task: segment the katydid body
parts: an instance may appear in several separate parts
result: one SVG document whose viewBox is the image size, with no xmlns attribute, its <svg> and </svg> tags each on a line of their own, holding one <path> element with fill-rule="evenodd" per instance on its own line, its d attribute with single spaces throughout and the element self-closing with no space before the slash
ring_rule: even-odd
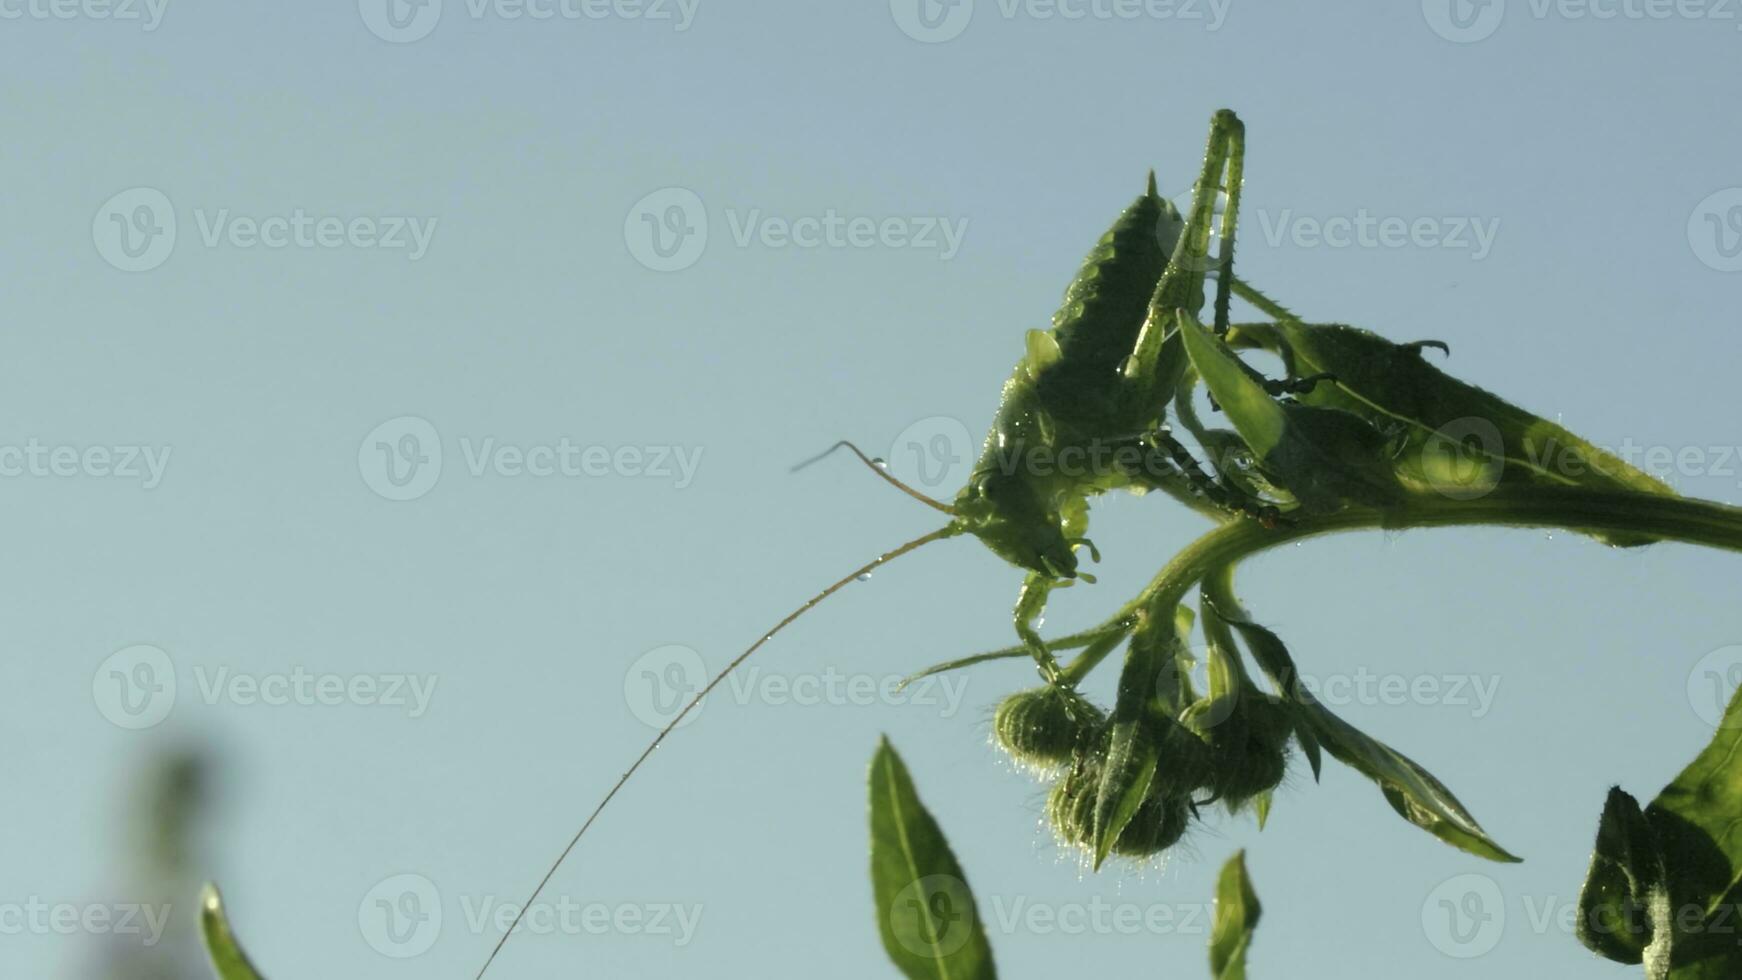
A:
<svg viewBox="0 0 1742 980">
<path fill-rule="evenodd" d="M 1167 433 L 1163 417 L 1187 366 L 1179 318 L 1197 316 L 1205 301 L 1206 272 L 1219 267 L 1216 325 L 1225 332 L 1244 130 L 1232 111 L 1216 113 L 1190 213 L 1184 217 L 1156 191 L 1154 179 L 1096 246 L 1068 290 L 1050 331 L 1029 331 L 1024 355 L 1007 381 L 981 458 L 952 505 L 929 499 L 880 470 L 882 477 L 952 517 L 946 526 L 884 554 L 823 590 L 738 655 L 668 722 L 595 808 L 521 908 L 527 908 L 612 799 L 670 733 L 738 666 L 789 623 L 858 577 L 929 542 L 968 533 L 1028 574 L 1013 615 L 1017 632 L 1047 681 L 1075 704 L 1075 696 L 1035 628 L 1050 589 L 1079 577 L 1075 548 L 1085 545 L 1088 498 L 1113 489 L 1166 489 L 1177 496 L 1209 498 L 1215 506 L 1239 508 Z M 1217 198 L 1225 189 L 1228 201 L 1221 223 L 1221 255 L 1209 255 Z M 481 978 L 518 923 L 517 917 L 477 974 Z M 1130 627 L 1107 633 L 1122 638 Z"/>
<path fill-rule="evenodd" d="M 1049 681 L 1058 678 L 1058 665 L 1034 629 L 1049 589 L 1078 576 L 1075 548 L 1087 544 L 1088 498 L 1110 490 L 1179 488 L 1231 504 L 1225 490 L 1207 478 L 1167 431 L 1163 418 L 1188 364 L 1178 318 L 1197 315 L 1203 306 L 1206 271 L 1218 267 L 1217 328 L 1226 330 L 1233 239 L 1243 155 L 1243 126 L 1226 110 L 1215 115 L 1190 214 L 1184 218 L 1156 192 L 1153 177 L 1145 194 L 1127 208 L 1090 255 L 1068 291 L 1050 332 L 1030 331 L 1025 354 L 1003 387 L 1001 402 L 978 463 L 953 508 L 961 529 L 980 538 L 992 551 L 1030 573 L 1015 611 L 1015 628 Z M 1224 189 L 1229 199 L 1221 224 L 1222 255 L 1209 255 L 1215 201 Z"/>
</svg>

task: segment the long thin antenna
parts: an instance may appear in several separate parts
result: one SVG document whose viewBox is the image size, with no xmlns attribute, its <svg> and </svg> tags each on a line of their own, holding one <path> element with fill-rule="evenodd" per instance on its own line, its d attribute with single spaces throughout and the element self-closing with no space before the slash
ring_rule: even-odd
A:
<svg viewBox="0 0 1742 980">
<path fill-rule="evenodd" d="M 962 531 L 957 524 L 951 524 L 888 551 L 833 583 L 786 616 L 717 674 L 670 720 L 603 798 L 565 847 L 516 914 L 511 924 L 498 941 L 474 979 L 480 980 L 556 872 L 603 811 L 658 747 L 695 708 L 738 667 L 780 631 L 837 591 L 888 562 L 932 542 L 955 536 Z"/>
<path fill-rule="evenodd" d="M 957 512 L 951 507 L 913 488 L 890 474 L 883 465 L 869 457 L 850 441 L 842 440 L 821 453 L 793 466 L 789 472 L 796 472 L 825 458 L 842 448 L 848 449 L 881 478 L 910 496 L 935 509 L 953 515 Z"/>
</svg>

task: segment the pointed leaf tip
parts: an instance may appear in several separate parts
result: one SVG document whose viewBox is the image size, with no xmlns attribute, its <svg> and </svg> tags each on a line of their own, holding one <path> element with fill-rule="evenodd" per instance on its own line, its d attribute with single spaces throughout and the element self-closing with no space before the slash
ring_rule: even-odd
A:
<svg viewBox="0 0 1742 980">
<path fill-rule="evenodd" d="M 200 928 L 214 971 L 220 980 L 265 980 L 248 958 L 231 931 L 220 893 L 215 884 L 207 883 L 202 890 L 200 898 Z"/>
<path fill-rule="evenodd" d="M 909 980 L 995 980 L 992 954 L 964 874 L 938 824 L 922 804 L 905 765 L 885 736 L 872 761 L 870 776 L 871 869 L 880 935 L 887 955 Z"/>
<path fill-rule="evenodd" d="M 1209 952 L 1213 980 L 1245 980 L 1247 955 L 1255 929 L 1262 915 L 1262 908 L 1245 865 L 1245 851 L 1236 852 L 1223 867 L 1218 879 Z"/>
</svg>

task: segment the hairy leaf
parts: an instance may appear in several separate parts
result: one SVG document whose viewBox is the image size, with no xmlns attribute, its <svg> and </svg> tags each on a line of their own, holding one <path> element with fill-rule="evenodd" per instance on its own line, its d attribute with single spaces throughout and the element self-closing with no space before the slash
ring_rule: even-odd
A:
<svg viewBox="0 0 1742 980">
<path fill-rule="evenodd" d="M 1674 979 L 1679 980 L 1742 976 L 1742 888 L 1737 887 L 1742 875 L 1742 691 L 1735 693 L 1711 742 L 1646 809 L 1645 815 L 1664 863 L 1672 905 Z"/>
<path fill-rule="evenodd" d="M 871 869 L 880 933 L 886 953 L 909 980 L 991 980 L 996 976 L 991 952 L 966 878 L 936 821 L 921 803 L 906 767 L 887 739 L 882 740 L 871 764 L 870 782 Z"/>
<path fill-rule="evenodd" d="M 1369 331 L 1341 324 L 1309 325 L 1297 321 L 1237 326 L 1229 334 L 1233 345 L 1263 348 L 1282 356 L 1294 378 L 1328 374 L 1336 378 L 1298 396 L 1307 405 L 1356 414 L 1393 437 L 1393 459 L 1398 477 L 1409 489 L 1462 497 L 1479 496 L 1502 484 L 1536 484 L 1675 495 L 1668 485 L 1558 425 L 1440 371 L 1422 355 L 1427 344 L 1397 344 Z M 1596 535 L 1617 545 L 1646 543 L 1639 536 Z"/>
<path fill-rule="evenodd" d="M 1296 718 L 1329 754 L 1375 781 L 1390 804 L 1405 819 L 1464 851 L 1495 861 L 1514 862 L 1521 860 L 1495 842 L 1444 784 L 1412 760 L 1348 724 L 1310 696 L 1298 681 L 1298 672 L 1285 645 L 1271 630 L 1240 618 L 1223 603 L 1215 608 L 1240 633 L 1253 657 L 1289 703 L 1297 706 Z"/>
<path fill-rule="evenodd" d="M 1603 811 L 1591 864 L 1580 896 L 1577 936 L 1585 946 L 1613 961 L 1630 964 L 1645 963 L 1650 980 L 1662 980 L 1670 973 L 1671 911 L 1662 858 L 1645 817 L 1635 798 L 1616 787 L 1611 789 Z"/>
<path fill-rule="evenodd" d="M 1176 614 L 1168 623 L 1150 619 L 1139 626 L 1130 643 L 1118 686 L 1114 709 L 1110 717 L 1111 733 L 1094 808 L 1094 867 L 1099 868 L 1143 802 L 1160 762 L 1161 741 L 1156 722 L 1166 720 L 1167 713 L 1161 704 L 1163 691 L 1169 687 L 1164 673 L 1173 671 L 1172 655 L 1178 643 L 1179 618 Z"/>
</svg>

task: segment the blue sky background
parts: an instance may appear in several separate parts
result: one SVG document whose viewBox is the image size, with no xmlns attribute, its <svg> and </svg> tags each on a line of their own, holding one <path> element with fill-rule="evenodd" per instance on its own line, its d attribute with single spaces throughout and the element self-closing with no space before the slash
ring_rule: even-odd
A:
<svg viewBox="0 0 1742 980">
<path fill-rule="evenodd" d="M 106 7 L 0 0 L 0 447 L 74 447 L 70 476 L 14 464 L 1 479 L 8 559 L 0 563 L 0 728 L 11 745 L 0 905 L 125 903 L 126 785 L 165 747 L 208 740 L 227 762 L 211 860 L 252 953 L 273 977 L 470 977 L 496 937 L 467 913 L 518 900 L 651 732 L 645 669 L 663 677 L 674 644 L 716 667 L 823 583 L 936 522 L 844 459 L 791 476 L 787 465 L 841 437 L 883 448 L 980 437 L 1026 328 L 1043 325 L 1080 258 L 1154 167 L 1168 194 L 1186 190 L 1213 109 L 1235 107 L 1250 130 L 1241 262 L 1246 276 L 1306 315 L 1452 344 L 1451 369 L 1606 444 L 1693 451 L 1667 474 L 1685 493 L 1742 501 L 1736 383 L 1742 136 L 1735 123 L 1740 15 L 1713 0 L 1703 18 L 1528 3 L 1160 6 L 1134 16 L 1053 17 L 979 0 L 928 42 L 912 7 L 701 0 L 686 28 L 623 9 L 604 17 L 518 18 L 448 0 L 396 32 L 375 3 L 167 5 L 156 22 L 97 17 Z M 1525 864 L 1489 866 L 1404 825 L 1365 780 L 1333 763 L 1319 786 L 1298 766 L 1262 835 L 1245 819 L 1214 818 L 1160 867 L 1083 875 L 1040 831 L 1041 789 L 988 746 L 990 707 L 1033 675 L 1014 662 L 959 675 L 961 703 L 802 704 L 773 690 L 716 699 L 655 758 L 556 878 L 546 898 L 621 908 L 701 906 L 690 941 L 641 927 L 516 938 L 493 977 L 887 977 L 866 872 L 864 769 L 880 733 L 890 734 L 969 872 L 1007 974 L 1204 975 L 1204 904 L 1221 861 L 1243 845 L 1265 905 L 1254 976 L 1623 977 L 1564 932 L 1608 785 L 1651 795 L 1712 735 L 1707 674 L 1742 662 L 1734 557 L 1674 546 L 1619 553 L 1561 533 L 1360 534 L 1289 549 L 1251 563 L 1241 591 L 1314 676 L 1485 684 L 1493 700 L 1355 698 L 1341 713 L 1433 769 Z M 759 679 L 883 678 L 1006 642 L 1019 575 L 970 541 L 926 550 L 850 589 L 766 649 Z M 1097 622 L 1202 527 L 1166 500 L 1119 498 L 1097 504 L 1102 583 L 1058 596 L 1048 632 Z M 426 710 L 379 704 L 263 704 L 201 683 L 298 671 L 336 678 L 435 677 Z M 467 465 L 482 446 L 556 447 L 681 449 L 696 464 L 690 480 L 624 455 L 594 474 L 538 477 Z M 419 956 L 386 957 L 368 923 L 379 883 L 409 873 L 433 887 L 444 918 Z M 134 731 L 114 724 L 113 654 L 142 643 L 163 651 L 178 686 L 163 723 Z M 0 935 L 0 974 L 79 976 L 98 937 L 26 928 Z M 133 220 L 139 187 L 168 201 L 177 236 L 152 269 L 128 272 L 113 217 Z M 1013 909 L 1088 910 L 1094 902 L 1178 912 L 1167 928 L 1071 936 Z M 780 245 L 781 222 L 831 213 L 895 229 L 868 247 Z M 329 246 L 249 247 L 230 222 L 294 215 L 339 219 Z M 1426 223 L 1418 242 L 1330 246 L 1312 232 L 1361 215 Z M 408 431 L 442 454 L 434 485 L 394 487 L 375 442 L 396 453 Z M 675 204 L 709 226 L 665 273 L 646 230 Z M 100 474 L 91 446 L 168 451 L 160 480 Z M 401 217 L 434 227 L 426 251 L 366 246 Z M 901 243 L 938 219 L 965 230 L 956 251 Z M 1442 899 L 1485 917 L 1456 940 Z"/>
</svg>

